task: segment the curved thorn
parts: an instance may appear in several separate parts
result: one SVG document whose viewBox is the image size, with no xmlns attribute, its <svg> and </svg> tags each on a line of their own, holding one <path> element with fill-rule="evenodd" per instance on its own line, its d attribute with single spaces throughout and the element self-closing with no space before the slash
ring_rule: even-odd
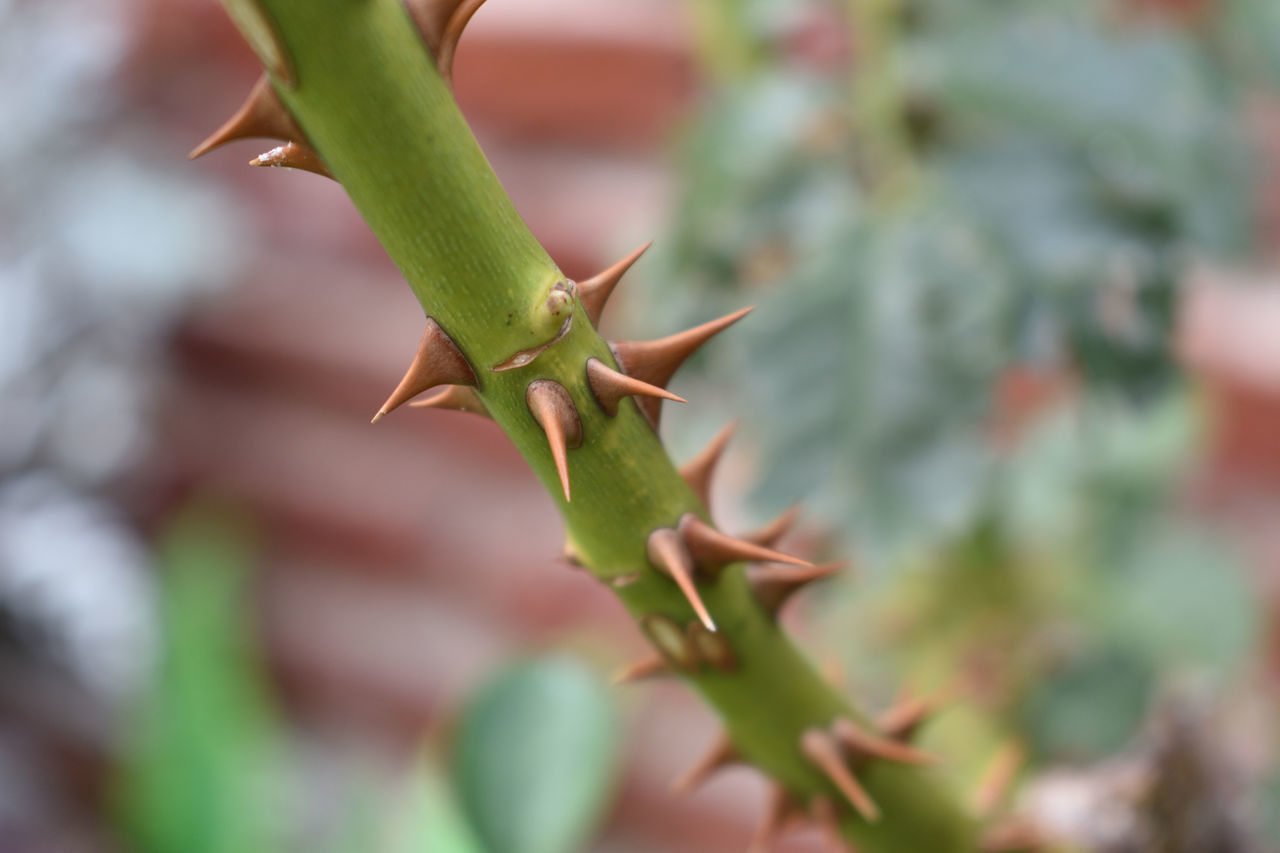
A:
<svg viewBox="0 0 1280 853">
<path fill-rule="evenodd" d="M 725 426 L 715 435 L 704 449 L 679 469 L 680 475 L 702 502 L 704 506 L 709 506 L 711 478 L 737 426 L 735 421 Z"/>
<path fill-rule="evenodd" d="M 741 536 L 743 540 L 766 547 L 773 547 L 784 536 L 790 531 L 799 515 L 802 507 L 796 503 L 764 526 L 755 531 Z"/>
<path fill-rule="evenodd" d="M 374 416 L 371 422 L 376 423 L 388 414 L 414 397 L 432 387 L 443 384 L 453 384 L 474 386 L 476 382 L 475 374 L 465 357 L 435 320 L 427 317 L 425 329 L 412 363 L 396 388 Z"/>
<path fill-rule="evenodd" d="M 735 323 L 751 311 L 751 306 L 739 311 L 674 335 L 653 341 L 637 342 L 614 342 L 612 346 L 618 362 L 623 372 L 656 386 L 665 387 L 681 364 L 712 337 Z M 637 401 L 655 427 L 659 421 L 660 409 L 658 401 L 651 399 Z"/>
<path fill-rule="evenodd" d="M 569 394 L 562 386 L 551 380 L 541 379 L 533 381 L 527 388 L 526 399 L 529 410 L 546 435 L 566 502 L 571 500 L 570 484 L 566 450 L 580 446 L 582 438 L 581 420 Z"/>
<path fill-rule="evenodd" d="M 925 765 L 937 763 L 938 757 L 901 742 L 888 738 L 870 731 L 848 718 L 840 718 L 833 724 L 833 731 L 837 738 L 851 751 L 857 755 L 910 765 Z"/>
<path fill-rule="evenodd" d="M 659 655 L 654 655 L 635 662 L 621 669 L 612 676 L 612 684 L 619 685 L 629 684 L 660 676 L 670 675 L 671 671 L 665 659 Z"/>
<path fill-rule="evenodd" d="M 756 599 L 764 610 L 776 620 L 782 609 L 792 596 L 811 583 L 833 576 L 846 568 L 848 562 L 841 561 L 804 568 L 792 568 L 781 566 L 752 566 L 748 571 L 748 580 Z"/>
<path fill-rule="evenodd" d="M 700 567 L 710 568 L 741 561 L 784 563 L 797 566 L 812 567 L 812 563 L 803 559 L 732 537 L 717 530 L 692 513 L 687 513 L 679 521 L 678 528 L 690 552 Z"/>
<path fill-rule="evenodd" d="M 600 317 L 609 298 L 621 278 L 652 245 L 652 241 L 649 241 L 610 267 L 577 285 L 580 299 L 593 326 L 598 326 Z"/>
<path fill-rule="evenodd" d="M 620 401 L 626 397 L 635 395 L 659 398 L 684 403 L 688 401 L 664 389 L 631 377 L 612 369 L 596 358 L 592 358 L 587 361 L 587 377 L 591 391 L 606 413 L 611 417 L 616 415 Z"/>
<path fill-rule="evenodd" d="M 321 159 L 310 149 L 295 142 L 287 142 L 268 151 L 251 160 L 249 165 L 261 167 L 279 167 L 303 170 L 332 179 L 332 175 Z"/>
<path fill-rule="evenodd" d="M 464 30 L 474 14 L 486 0 L 462 0 L 453 10 L 446 23 L 436 56 L 437 67 L 446 84 L 452 86 L 452 65 L 457 46 Z"/>
<path fill-rule="evenodd" d="M 255 83 L 246 99 L 230 119 L 190 152 L 189 159 L 195 159 L 232 141 L 251 138 L 272 138 L 284 141 L 304 138 L 303 134 L 276 94 L 267 75 L 263 74 Z"/>
<path fill-rule="evenodd" d="M 840 745 L 831 734 L 821 729 L 814 728 L 804 732 L 801 741 L 802 752 L 836 787 L 863 818 L 869 822 L 874 822 L 880 818 L 880 810 L 845 762 Z"/>
<path fill-rule="evenodd" d="M 686 794 L 703 783 L 718 770 L 739 760 L 737 754 L 729 738 L 721 732 L 703 755 L 686 771 L 674 780 L 671 786 L 672 793 L 678 796 Z"/>
<path fill-rule="evenodd" d="M 419 401 L 415 401 L 408 404 L 410 408 L 425 408 L 444 409 L 471 413 L 480 416 L 491 419 L 489 412 L 477 393 L 471 387 L 456 385 L 451 385 L 445 390 L 429 398 Z"/>
<path fill-rule="evenodd" d="M 648 558 L 655 568 L 671 577 L 677 584 L 702 623 L 710 632 L 715 632 L 717 628 L 699 594 L 694 577 L 696 568 L 693 558 L 683 540 L 677 531 L 671 528 L 661 528 L 651 533 L 647 542 Z"/>
</svg>

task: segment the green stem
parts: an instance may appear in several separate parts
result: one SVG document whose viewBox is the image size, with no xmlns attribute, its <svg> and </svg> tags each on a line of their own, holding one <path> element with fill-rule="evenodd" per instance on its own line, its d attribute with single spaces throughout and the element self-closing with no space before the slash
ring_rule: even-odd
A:
<svg viewBox="0 0 1280 853">
<path fill-rule="evenodd" d="M 449 334 L 476 371 L 480 398 L 559 503 L 573 549 L 592 573 L 613 586 L 627 608 L 639 621 L 659 615 L 682 627 L 697 621 L 675 584 L 649 566 L 645 544 L 652 530 L 672 526 L 687 512 L 706 517 L 706 510 L 672 464 L 656 434 L 636 407 L 628 402 L 611 418 L 596 403 L 587 385 L 586 364 L 591 356 L 616 365 L 607 343 L 596 333 L 579 302 L 569 332 L 524 367 L 498 372 L 491 369 L 516 353 L 552 341 L 560 328 L 562 306 L 547 298 L 562 275 L 519 217 L 485 159 L 399 0 L 224 0 L 270 71 L 279 96 L 405 276 L 427 313 Z M 740 565 L 698 584 L 735 661 L 726 671 L 704 665 L 684 674 L 721 714 L 738 754 L 780 783 L 802 805 L 820 795 L 838 799 L 834 787 L 802 756 L 801 733 L 843 716 L 866 721 L 810 667 L 754 597 Z M 945 789 L 936 773 L 876 760 L 859 776 L 885 813 L 874 825 L 843 809 L 842 826 L 866 851 L 970 851 L 975 849 L 976 827 Z M 564 501 L 545 436 L 529 412 L 525 390 L 536 379 L 552 379 L 568 390 L 582 418 L 583 443 L 568 453 L 574 500 Z"/>
</svg>

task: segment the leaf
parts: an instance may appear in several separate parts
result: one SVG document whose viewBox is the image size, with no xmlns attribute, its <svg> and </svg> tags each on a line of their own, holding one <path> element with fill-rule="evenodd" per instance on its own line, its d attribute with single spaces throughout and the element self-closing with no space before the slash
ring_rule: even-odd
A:
<svg viewBox="0 0 1280 853">
<path fill-rule="evenodd" d="M 118 791 L 122 816 L 134 848 L 142 853 L 238 853 L 279 849 L 280 823 L 272 805 L 281 768 L 281 733 L 249 642 L 243 597 L 249 556 L 246 537 L 240 525 L 206 506 L 187 510 L 172 524 L 162 542 L 164 661 L 139 716 Z"/>
<path fill-rule="evenodd" d="M 481 690 L 464 712 L 453 758 L 453 775 L 463 808 L 489 853 L 570 853 L 584 845 L 608 801 L 614 773 L 616 725 L 610 695 L 598 678 L 579 663 L 562 657 L 521 663 Z"/>
</svg>

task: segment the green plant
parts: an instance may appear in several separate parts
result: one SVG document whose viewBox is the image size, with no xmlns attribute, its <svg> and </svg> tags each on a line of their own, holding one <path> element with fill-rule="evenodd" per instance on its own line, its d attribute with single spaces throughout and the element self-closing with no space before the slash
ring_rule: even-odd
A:
<svg viewBox="0 0 1280 853">
<path fill-rule="evenodd" d="M 194 154 L 236 138 L 267 136 L 285 143 L 254 160 L 255 165 L 300 167 L 339 180 L 408 281 L 425 310 L 427 327 L 413 363 L 374 421 L 436 385 L 451 387 L 418 405 L 483 413 L 500 425 L 549 489 L 566 521 L 568 555 L 612 588 L 659 652 L 630 673 L 684 676 L 721 714 L 727 731 L 694 773 L 696 779 L 728 761 L 750 762 L 776 782 L 774 800 L 756 841 L 763 848 L 794 812 L 807 812 L 865 851 L 969 851 L 979 849 L 983 829 L 921 752 L 906 743 L 930 710 L 924 701 L 909 701 L 872 718 L 823 681 L 778 627 L 777 612 L 795 590 L 834 571 L 770 549 L 788 519 L 737 539 L 714 528 L 706 506 L 708 482 L 730 433 L 723 431 L 705 452 L 677 470 L 655 432 L 668 378 L 698 346 L 745 315 L 744 310 L 658 342 L 606 342 L 594 329 L 608 296 L 639 252 L 586 282 L 568 281 L 525 227 L 501 188 L 453 101 L 449 86 L 452 50 L 479 1 L 412 2 L 409 16 L 398 0 L 225 0 L 228 10 L 268 70 L 242 110 Z"/>
</svg>

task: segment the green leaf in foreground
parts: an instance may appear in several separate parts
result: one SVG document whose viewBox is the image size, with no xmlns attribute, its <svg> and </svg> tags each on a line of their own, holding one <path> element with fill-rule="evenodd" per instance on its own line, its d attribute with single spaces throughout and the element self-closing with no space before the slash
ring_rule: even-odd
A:
<svg viewBox="0 0 1280 853">
<path fill-rule="evenodd" d="M 482 689 L 465 711 L 458 734 L 453 771 L 460 801 L 490 853 L 568 853 L 581 848 L 608 800 L 615 763 L 615 721 L 611 700 L 605 686 L 580 663 L 557 657 L 519 664 Z"/>
</svg>

